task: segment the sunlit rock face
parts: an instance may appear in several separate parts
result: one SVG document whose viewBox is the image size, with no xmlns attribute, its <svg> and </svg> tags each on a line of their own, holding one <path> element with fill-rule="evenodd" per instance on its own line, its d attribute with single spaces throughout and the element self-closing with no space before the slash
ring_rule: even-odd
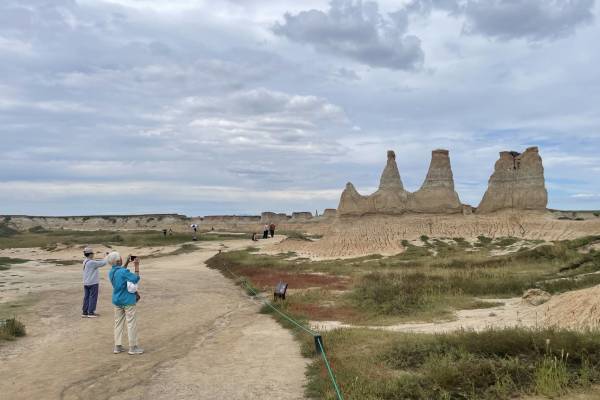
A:
<svg viewBox="0 0 600 400">
<path fill-rule="evenodd" d="M 458 196 L 454 190 L 454 183 L 447 150 L 434 150 L 428 174 L 420 190 L 412 194 L 404 189 L 396 162 L 395 153 L 390 150 L 387 154 L 387 163 L 382 173 L 378 190 L 369 196 L 360 195 L 352 184 L 348 183 L 341 197 L 337 215 L 361 215 L 373 213 L 394 214 L 402 214 L 408 212 L 441 213 L 450 213 L 461 212 L 462 208 Z"/>
<path fill-rule="evenodd" d="M 459 197 L 454 188 L 453 174 L 452 172 L 448 150 L 432 150 L 432 157 L 429 169 L 424 182 L 418 191 L 410 195 L 409 210 L 422 213 L 458 213 L 462 212 L 462 206 Z"/>
<path fill-rule="evenodd" d="M 495 164 L 494 171 L 489 180 L 488 188 L 481 202 L 477 208 L 477 213 L 488 213 L 504 209 L 533 210 L 545 210 L 547 206 L 547 192 L 545 186 L 544 171 L 542 161 L 537 147 L 530 147 L 522 154 L 512 151 L 506 151 L 500 152 L 500 157 Z"/>
<path fill-rule="evenodd" d="M 473 210 L 470 206 L 464 207 L 455 188 L 449 154 L 448 150 L 438 149 L 432 151 L 431 161 L 427 175 L 420 189 L 413 193 L 406 191 L 402 183 L 394 152 L 390 150 L 387 154 L 387 163 L 382 173 L 378 190 L 370 195 L 360 195 L 352 183 L 348 183 L 341 196 L 337 212 L 337 216 L 358 216 L 368 214 L 390 214 L 394 215 L 408 213 L 451 214 L 458 213 L 471 214 Z M 505 151 L 500 153 L 500 157 L 495 166 L 494 172 L 490 178 L 488 188 L 476 212 L 481 213 L 488 213 L 504 209 L 531 210 L 546 210 L 547 198 L 542 161 L 537 147 L 530 147 L 523 153 Z"/>
</svg>

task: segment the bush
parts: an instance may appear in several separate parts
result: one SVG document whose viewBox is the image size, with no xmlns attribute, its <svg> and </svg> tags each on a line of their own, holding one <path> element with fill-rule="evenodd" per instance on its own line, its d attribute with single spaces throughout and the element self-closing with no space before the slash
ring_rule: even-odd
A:
<svg viewBox="0 0 600 400">
<path fill-rule="evenodd" d="M 485 246 L 491 244 L 493 240 L 492 238 L 487 237 L 483 235 L 481 235 L 477 237 L 478 241 L 481 246 Z"/>
<path fill-rule="evenodd" d="M 0 339 L 11 340 L 17 337 L 21 337 L 26 335 L 25 325 L 14 317 L 4 321 L 0 321 Z"/>
<path fill-rule="evenodd" d="M 45 233 L 49 232 L 49 231 L 41 226 L 38 225 L 28 229 L 29 232 L 32 233 Z"/>
<path fill-rule="evenodd" d="M 5 222 L 1 223 L 0 224 L 0 237 L 9 237 L 18 234 L 17 230 L 12 228 Z"/>
<path fill-rule="evenodd" d="M 427 243 L 429 239 L 430 238 L 426 235 L 422 235 L 421 234 L 420 239 L 423 243 Z"/>
<path fill-rule="evenodd" d="M 373 310 L 376 314 L 393 315 L 407 315 L 416 310 L 425 308 L 429 304 L 433 303 L 435 294 L 440 292 L 441 287 L 444 283 L 441 278 L 420 273 L 397 274 L 393 273 L 380 273 L 376 272 L 365 275 L 353 291 L 351 296 L 359 307 Z"/>
</svg>

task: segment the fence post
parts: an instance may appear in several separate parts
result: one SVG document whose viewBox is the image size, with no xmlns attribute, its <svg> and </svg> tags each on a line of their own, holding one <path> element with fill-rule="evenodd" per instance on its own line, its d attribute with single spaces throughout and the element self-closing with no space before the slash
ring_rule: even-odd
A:
<svg viewBox="0 0 600 400">
<path fill-rule="evenodd" d="M 320 334 L 315 334 L 314 337 L 315 346 L 316 350 L 316 353 L 319 354 L 321 353 L 321 347 L 323 346 L 323 342 L 322 337 Z"/>
</svg>

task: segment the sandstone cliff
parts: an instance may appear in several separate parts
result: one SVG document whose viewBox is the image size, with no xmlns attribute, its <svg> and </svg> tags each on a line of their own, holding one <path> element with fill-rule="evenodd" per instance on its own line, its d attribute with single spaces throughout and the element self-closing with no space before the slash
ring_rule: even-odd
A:
<svg viewBox="0 0 600 400">
<path fill-rule="evenodd" d="M 542 161 L 537 147 L 530 147 L 522 154 L 512 151 L 506 151 L 500 152 L 500 157 L 495 164 L 494 171 L 489 180 L 487 191 L 477 209 L 476 213 L 487 213 L 503 209 L 540 210 L 545 210 L 547 205 L 547 192 L 545 187 L 544 172 Z"/>
</svg>

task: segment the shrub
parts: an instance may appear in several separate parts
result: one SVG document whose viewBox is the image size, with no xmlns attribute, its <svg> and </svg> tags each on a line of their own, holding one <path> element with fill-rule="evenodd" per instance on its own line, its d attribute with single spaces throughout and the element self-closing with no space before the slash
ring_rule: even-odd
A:
<svg viewBox="0 0 600 400">
<path fill-rule="evenodd" d="M 429 239 L 430 238 L 426 235 L 422 235 L 421 234 L 420 239 L 423 243 L 427 243 Z"/>
<path fill-rule="evenodd" d="M 552 397 L 559 396 L 565 393 L 569 383 L 569 374 L 567 368 L 567 360 L 563 353 L 560 357 L 545 355 L 538 364 L 534 372 L 534 380 L 535 388 L 537 393 L 545 396 Z"/>
<path fill-rule="evenodd" d="M 8 237 L 16 235 L 18 232 L 17 230 L 12 228 L 5 222 L 1 223 L 0 224 L 0 237 Z"/>
<path fill-rule="evenodd" d="M 357 302 L 359 306 L 368 309 L 372 309 L 375 313 L 387 315 L 409 315 L 412 311 L 424 308 L 429 304 L 433 303 L 436 292 L 440 292 L 439 286 L 444 285 L 441 277 L 430 276 L 420 273 L 397 274 L 393 273 L 380 273 L 376 272 L 365 275 L 353 291 L 351 296 Z"/>
<path fill-rule="evenodd" d="M 31 233 L 45 233 L 49 232 L 48 230 L 43 227 L 39 225 L 30 228 L 27 230 Z"/>
<path fill-rule="evenodd" d="M 484 246 L 488 245 L 492 243 L 493 239 L 485 236 L 483 235 L 479 235 L 477 238 L 480 245 Z"/>
<path fill-rule="evenodd" d="M 14 317 L 4 321 L 0 321 L 0 339 L 11 340 L 17 337 L 21 337 L 26 335 L 25 325 Z"/>
</svg>

